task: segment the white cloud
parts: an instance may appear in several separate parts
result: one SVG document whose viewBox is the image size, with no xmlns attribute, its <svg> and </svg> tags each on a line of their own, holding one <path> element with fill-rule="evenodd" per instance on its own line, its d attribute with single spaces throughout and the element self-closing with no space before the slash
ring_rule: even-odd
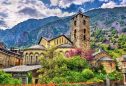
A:
<svg viewBox="0 0 126 86">
<path fill-rule="evenodd" d="M 122 6 L 126 6 L 126 0 L 122 0 L 121 4 Z"/>
<path fill-rule="evenodd" d="M 79 5 L 81 5 L 87 2 L 93 2 L 95 0 L 49 0 L 51 1 L 51 5 L 54 6 L 58 6 L 62 8 L 64 8 L 68 7 L 72 4 Z"/>
<path fill-rule="evenodd" d="M 14 26 L 19 23 L 31 18 L 38 19 L 39 19 L 51 16 L 58 16 L 60 17 L 72 15 L 74 13 L 63 12 L 58 8 L 53 9 L 49 9 L 49 8 L 45 6 L 43 2 L 39 0 L 1 0 L 0 3 L 0 13 L 1 13 L 6 14 L 6 18 L 5 16 L 2 16 L 2 14 L 0 14 L 0 20 L 5 22 L 3 26 L 1 25 L 0 24 L 0 28 L 7 29 L 5 28 L 10 28 Z"/>
<path fill-rule="evenodd" d="M 108 2 L 110 0 L 100 0 L 98 1 L 104 2 Z"/>
<path fill-rule="evenodd" d="M 115 2 L 111 1 L 107 3 L 103 3 L 101 7 L 102 8 L 113 8 L 117 6 L 117 4 Z"/>
<path fill-rule="evenodd" d="M 59 0 L 50 0 L 52 6 L 57 6 L 59 2 Z"/>
</svg>

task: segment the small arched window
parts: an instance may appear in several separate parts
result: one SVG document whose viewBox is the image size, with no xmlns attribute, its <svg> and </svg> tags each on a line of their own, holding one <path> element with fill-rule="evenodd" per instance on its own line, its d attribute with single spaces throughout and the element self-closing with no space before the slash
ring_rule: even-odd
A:
<svg viewBox="0 0 126 86">
<path fill-rule="evenodd" d="M 58 44 L 58 38 L 57 40 L 57 46 Z"/>
<path fill-rule="evenodd" d="M 83 25 L 86 25 L 86 21 L 84 19 L 83 21 Z"/>
<path fill-rule="evenodd" d="M 84 33 L 86 33 L 86 29 L 84 29 Z"/>
<path fill-rule="evenodd" d="M 74 37 L 76 40 L 76 28 L 74 31 Z"/>
<path fill-rule="evenodd" d="M 82 15 L 81 15 L 82 17 L 84 16 Z"/>
<path fill-rule="evenodd" d="M 64 40 L 62 36 L 62 43 L 64 43 Z"/>
<path fill-rule="evenodd" d="M 29 55 L 29 64 L 32 64 L 33 59 L 33 55 L 32 51 Z"/>
<path fill-rule="evenodd" d="M 31 65 L 32 63 L 33 56 L 31 54 Z"/>
<path fill-rule="evenodd" d="M 84 34 L 84 40 L 86 40 L 86 36 Z"/>
<path fill-rule="evenodd" d="M 74 21 L 74 25 L 76 26 L 76 21 Z"/>
<path fill-rule="evenodd" d="M 38 55 L 35 56 L 36 62 L 37 64 L 38 61 Z"/>
</svg>

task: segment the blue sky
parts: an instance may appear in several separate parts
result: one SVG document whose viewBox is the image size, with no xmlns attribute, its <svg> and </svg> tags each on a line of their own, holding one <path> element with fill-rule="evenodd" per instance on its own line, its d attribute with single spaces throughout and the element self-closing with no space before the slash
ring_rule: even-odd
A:
<svg viewBox="0 0 126 86">
<path fill-rule="evenodd" d="M 6 29 L 11 28 L 19 23 L 24 21 L 28 19 L 34 18 L 35 19 L 40 19 L 45 18 L 51 16 L 56 16 L 60 17 L 69 16 L 74 14 L 80 9 L 84 12 L 92 9 L 101 8 L 111 8 L 111 9 L 115 7 L 125 7 L 126 5 L 126 0 L 0 0 L 0 29 Z"/>
</svg>

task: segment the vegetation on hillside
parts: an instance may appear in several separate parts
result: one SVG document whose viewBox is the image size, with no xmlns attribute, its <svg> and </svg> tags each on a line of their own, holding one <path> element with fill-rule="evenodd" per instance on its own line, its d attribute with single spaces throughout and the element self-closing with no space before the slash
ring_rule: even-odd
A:
<svg viewBox="0 0 126 86">
<path fill-rule="evenodd" d="M 111 55 L 114 59 L 120 57 L 124 54 L 126 54 L 126 34 L 123 33 L 119 34 L 116 29 L 112 28 L 111 29 L 111 30 L 106 31 L 99 29 L 95 29 L 97 30 L 93 32 L 91 36 L 95 38 L 92 40 L 91 41 L 91 45 L 92 49 L 102 48 L 102 49 Z"/>
</svg>

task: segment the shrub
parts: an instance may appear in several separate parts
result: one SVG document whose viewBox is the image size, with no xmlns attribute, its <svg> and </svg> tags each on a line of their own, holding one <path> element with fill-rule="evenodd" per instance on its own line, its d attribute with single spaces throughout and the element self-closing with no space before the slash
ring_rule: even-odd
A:
<svg viewBox="0 0 126 86">
<path fill-rule="evenodd" d="M 99 79 L 95 77 L 96 78 L 93 78 L 87 81 L 90 82 L 103 82 L 103 80 Z"/>
<path fill-rule="evenodd" d="M 72 58 L 67 60 L 67 63 L 68 69 L 76 71 L 81 71 L 85 68 L 88 68 L 89 66 L 89 65 L 85 58 L 81 58 L 80 56 L 75 56 Z"/>
<path fill-rule="evenodd" d="M 95 73 L 95 77 L 97 77 L 97 79 L 104 80 L 106 79 L 106 74 L 100 73 L 96 74 Z"/>
<path fill-rule="evenodd" d="M 14 79 L 11 74 L 5 73 L 5 72 L 0 70 L 0 84 L 21 84 L 21 81 L 17 79 Z"/>
<path fill-rule="evenodd" d="M 82 76 L 82 73 L 73 71 L 70 71 L 68 77 L 67 75 L 67 80 L 68 78 L 69 82 L 84 82 L 88 80 Z"/>
<path fill-rule="evenodd" d="M 122 73 L 121 73 L 117 71 L 113 71 L 112 73 L 108 74 L 110 80 L 122 80 L 123 78 L 123 77 Z"/>
<path fill-rule="evenodd" d="M 84 69 L 82 72 L 82 76 L 87 79 L 90 79 L 94 77 L 94 74 L 92 70 L 88 69 Z"/>
<path fill-rule="evenodd" d="M 68 80 L 66 78 L 62 77 L 54 77 L 52 81 L 50 82 L 57 83 L 61 83 L 68 82 Z"/>
<path fill-rule="evenodd" d="M 125 51 L 126 51 L 126 48 L 122 49 Z"/>
</svg>

